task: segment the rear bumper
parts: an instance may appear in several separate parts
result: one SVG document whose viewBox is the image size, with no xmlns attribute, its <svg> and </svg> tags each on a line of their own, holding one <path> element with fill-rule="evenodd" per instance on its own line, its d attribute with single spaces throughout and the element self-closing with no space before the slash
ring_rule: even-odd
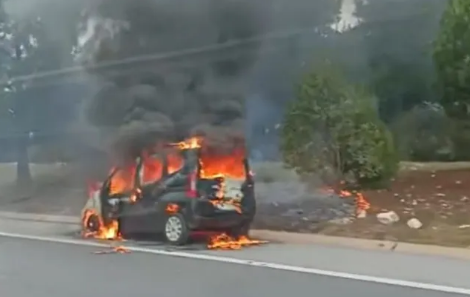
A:
<svg viewBox="0 0 470 297">
<path fill-rule="evenodd" d="M 216 230 L 232 228 L 248 222 L 252 221 L 255 214 L 255 210 L 242 209 L 241 213 L 234 211 L 224 211 L 215 209 L 208 201 L 196 201 L 186 214 L 187 222 L 191 230 Z"/>
</svg>

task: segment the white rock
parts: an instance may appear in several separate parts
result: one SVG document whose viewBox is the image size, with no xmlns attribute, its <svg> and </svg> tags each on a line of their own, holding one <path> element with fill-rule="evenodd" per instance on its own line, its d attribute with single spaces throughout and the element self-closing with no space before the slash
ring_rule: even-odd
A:
<svg viewBox="0 0 470 297">
<path fill-rule="evenodd" d="M 353 222 L 352 218 L 337 218 L 339 219 L 334 219 L 329 221 L 330 223 L 338 225 L 345 225 L 349 224 Z"/>
<path fill-rule="evenodd" d="M 395 223 L 399 221 L 399 216 L 393 211 L 388 211 L 390 212 L 386 212 L 377 214 L 377 218 L 379 222 L 383 224 L 388 225 Z"/>
<path fill-rule="evenodd" d="M 418 229 L 422 227 L 422 223 L 417 219 L 415 218 L 411 218 L 413 219 L 408 220 L 407 224 L 408 226 L 409 227 L 413 229 Z"/>
<path fill-rule="evenodd" d="M 357 218 L 366 218 L 367 214 L 366 210 L 360 210 L 357 214 Z"/>
</svg>

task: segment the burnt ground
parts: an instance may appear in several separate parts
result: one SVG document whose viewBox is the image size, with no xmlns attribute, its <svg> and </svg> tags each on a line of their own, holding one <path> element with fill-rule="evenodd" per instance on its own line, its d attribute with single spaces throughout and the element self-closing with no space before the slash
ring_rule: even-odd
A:
<svg viewBox="0 0 470 297">
<path fill-rule="evenodd" d="M 470 247 L 470 164 L 455 164 L 443 166 L 436 164 L 419 165 L 406 167 L 387 190 L 366 191 L 362 192 L 371 204 L 371 208 L 365 218 L 351 219 L 354 207 L 352 199 L 316 194 L 303 188 L 299 183 L 294 181 L 287 176 L 272 176 L 259 178 L 257 183 L 258 213 L 254 224 L 255 228 L 364 238 L 384 240 L 392 240 L 449 246 Z M 33 190 L 18 192 L 13 189 L 14 166 L 1 164 L 0 169 L 0 210 L 63 215 L 78 215 L 86 197 L 82 182 L 70 167 L 62 165 L 37 165 L 33 170 L 36 185 Z M 376 213 L 394 210 L 401 219 L 392 225 L 384 225 L 377 220 Z M 411 218 L 416 218 L 424 224 L 420 229 L 412 229 L 405 223 Z"/>
<path fill-rule="evenodd" d="M 344 220 L 313 222 L 307 219 L 300 209 L 297 216 L 279 216 L 268 214 L 258 218 L 257 225 L 261 228 L 301 232 L 313 232 L 319 234 L 385 240 L 402 241 L 416 243 L 449 246 L 470 247 L 470 168 L 461 164 L 454 164 L 457 166 L 442 166 L 434 164 L 429 164 L 424 166 L 413 166 L 403 169 L 388 190 L 363 191 L 363 193 L 371 205 L 366 218 L 358 218 L 350 221 Z M 399 222 L 389 225 L 384 225 L 378 221 L 376 215 L 388 211 L 395 211 L 400 218 Z M 407 221 L 412 218 L 416 218 L 424 225 L 419 229 L 412 229 L 407 226 Z M 282 213 L 290 207 L 287 205 L 277 206 L 284 209 L 272 212 Z M 304 202 L 304 209 L 308 209 L 309 202 Z M 276 209 L 273 205 L 270 209 Z"/>
</svg>

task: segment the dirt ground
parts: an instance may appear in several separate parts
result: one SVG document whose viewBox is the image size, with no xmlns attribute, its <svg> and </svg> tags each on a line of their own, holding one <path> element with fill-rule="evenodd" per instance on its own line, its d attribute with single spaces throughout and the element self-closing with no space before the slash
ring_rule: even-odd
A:
<svg viewBox="0 0 470 297">
<path fill-rule="evenodd" d="M 273 218 L 258 221 L 260 227 L 290 231 L 305 232 L 313 232 L 321 234 L 373 239 L 398 241 L 449 246 L 470 247 L 470 167 L 468 163 L 442 164 L 438 163 L 420 164 L 406 163 L 388 190 L 365 191 L 363 193 L 371 205 L 366 217 L 354 219 L 350 223 L 347 219 L 340 222 L 312 223 L 307 221 L 292 223 L 278 218 L 278 222 Z M 385 225 L 379 222 L 376 214 L 393 210 L 401 219 L 392 225 Z M 420 229 L 408 228 L 407 221 L 412 218 L 417 218 L 423 225 Z"/>
</svg>

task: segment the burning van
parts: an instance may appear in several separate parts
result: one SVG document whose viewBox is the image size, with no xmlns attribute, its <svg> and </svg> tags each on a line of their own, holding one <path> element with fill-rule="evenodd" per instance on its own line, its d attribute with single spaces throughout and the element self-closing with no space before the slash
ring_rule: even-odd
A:
<svg viewBox="0 0 470 297">
<path fill-rule="evenodd" d="M 202 138 L 193 138 L 180 143 L 169 145 L 167 149 L 162 149 L 152 153 L 144 153 L 129 164 L 113 168 L 105 182 L 90 186 L 88 200 L 82 212 L 83 235 L 113 240 L 131 232 L 163 234 L 168 243 L 181 246 L 187 242 L 191 233 L 197 231 L 219 231 L 234 237 L 242 237 L 247 236 L 256 211 L 256 204 L 254 194 L 254 182 L 246 156 L 244 147 L 237 147 L 231 150 L 221 152 L 204 149 Z"/>
</svg>

